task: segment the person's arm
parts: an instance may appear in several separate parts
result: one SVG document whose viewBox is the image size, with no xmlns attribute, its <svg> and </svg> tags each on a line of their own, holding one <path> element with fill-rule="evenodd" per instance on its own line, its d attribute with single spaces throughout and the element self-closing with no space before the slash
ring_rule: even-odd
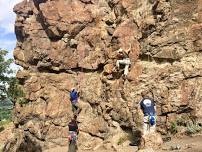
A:
<svg viewBox="0 0 202 152">
<path fill-rule="evenodd" d="M 76 128 L 77 136 L 79 134 L 79 130 L 78 125 L 76 122 L 76 126 L 77 130 Z"/>
<path fill-rule="evenodd" d="M 128 55 L 131 49 L 131 44 L 130 42 L 130 46 L 128 50 L 126 50 L 126 52 Z"/>
<path fill-rule="evenodd" d="M 77 91 L 77 95 L 79 98 L 80 94 L 80 91 Z"/>
<path fill-rule="evenodd" d="M 156 109 L 157 111 L 156 107 L 156 103 L 153 99 L 153 103 L 155 112 L 156 115 Z"/>
<path fill-rule="evenodd" d="M 143 102 L 142 104 L 143 100 L 141 100 L 139 104 L 140 106 L 140 108 L 143 112 L 143 104 L 142 106 Z"/>
</svg>

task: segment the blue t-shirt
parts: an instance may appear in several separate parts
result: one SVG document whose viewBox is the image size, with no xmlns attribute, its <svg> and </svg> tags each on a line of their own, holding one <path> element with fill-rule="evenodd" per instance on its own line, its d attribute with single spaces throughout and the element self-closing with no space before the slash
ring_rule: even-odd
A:
<svg viewBox="0 0 202 152">
<path fill-rule="evenodd" d="M 142 101 L 140 103 L 141 108 L 144 114 L 144 116 L 153 115 L 157 114 L 156 113 L 155 110 L 154 106 L 155 108 L 155 104 L 153 100 L 148 98 L 146 98 L 142 99 Z"/>
<path fill-rule="evenodd" d="M 78 92 L 76 90 L 72 90 L 70 93 L 70 98 L 71 102 L 77 102 L 78 100 Z"/>
</svg>

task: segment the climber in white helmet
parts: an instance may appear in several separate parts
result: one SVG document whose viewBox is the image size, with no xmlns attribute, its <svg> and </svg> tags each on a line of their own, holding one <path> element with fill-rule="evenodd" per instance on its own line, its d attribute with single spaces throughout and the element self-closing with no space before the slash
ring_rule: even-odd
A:
<svg viewBox="0 0 202 152">
<path fill-rule="evenodd" d="M 130 60 L 129 55 L 128 55 L 131 49 L 131 45 L 130 43 L 130 48 L 129 49 L 124 51 L 122 48 L 118 49 L 117 51 L 118 55 L 117 53 L 117 58 L 118 58 L 116 62 L 116 66 L 119 70 L 120 68 L 120 64 L 125 65 L 124 72 L 124 76 L 128 76 L 127 75 L 129 71 L 129 67 L 131 63 Z"/>
<path fill-rule="evenodd" d="M 144 115 L 143 122 L 143 135 L 145 135 L 149 133 L 153 133 L 155 132 L 156 124 L 156 106 L 154 101 L 149 95 L 149 90 L 146 90 L 141 93 L 143 99 L 140 102 L 140 107 Z"/>
</svg>

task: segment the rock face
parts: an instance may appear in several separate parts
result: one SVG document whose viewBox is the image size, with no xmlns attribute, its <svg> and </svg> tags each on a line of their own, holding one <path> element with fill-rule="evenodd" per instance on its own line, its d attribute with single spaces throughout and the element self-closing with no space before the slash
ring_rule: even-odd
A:
<svg viewBox="0 0 202 152">
<path fill-rule="evenodd" d="M 112 138 L 117 127 L 123 131 L 130 130 L 133 126 L 141 127 L 141 115 L 138 108 L 142 90 L 149 89 L 152 96 L 157 103 L 158 118 L 157 129 L 162 133 L 167 134 L 169 123 L 184 115 L 188 115 L 202 122 L 202 53 L 202 2 L 198 0 L 33 0 L 27 1 L 25 0 L 15 6 L 14 11 L 17 15 L 15 27 L 17 43 L 14 53 L 16 64 L 22 66 L 23 70 L 18 72 L 17 76 L 24 88 L 28 103 L 21 106 L 16 102 L 14 122 L 15 126 L 16 139 L 7 146 L 9 150 L 39 151 L 60 145 L 67 145 L 68 130 L 67 125 L 72 116 L 71 105 L 69 98 L 69 92 L 72 87 L 78 87 L 81 93 L 80 99 L 83 107 L 78 119 L 81 130 L 79 141 L 80 149 L 92 149 Z M 116 61 L 116 52 L 118 48 L 128 49 L 131 43 L 132 48 L 129 54 L 132 63 L 127 79 L 121 78 L 122 73 L 112 71 Z"/>
</svg>

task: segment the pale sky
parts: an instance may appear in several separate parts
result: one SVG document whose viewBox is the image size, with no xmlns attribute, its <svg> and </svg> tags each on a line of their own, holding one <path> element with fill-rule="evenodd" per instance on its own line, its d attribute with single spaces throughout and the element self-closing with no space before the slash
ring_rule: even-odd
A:
<svg viewBox="0 0 202 152">
<path fill-rule="evenodd" d="M 12 54 L 14 47 L 15 49 L 16 42 L 16 38 L 14 32 L 14 24 L 16 15 L 15 14 L 13 11 L 13 9 L 14 5 L 22 1 L 23 0 L 0 0 L 0 47 L 1 49 L 5 49 L 9 51 L 8 58 L 12 58 L 13 56 L 13 52 Z"/>
</svg>

